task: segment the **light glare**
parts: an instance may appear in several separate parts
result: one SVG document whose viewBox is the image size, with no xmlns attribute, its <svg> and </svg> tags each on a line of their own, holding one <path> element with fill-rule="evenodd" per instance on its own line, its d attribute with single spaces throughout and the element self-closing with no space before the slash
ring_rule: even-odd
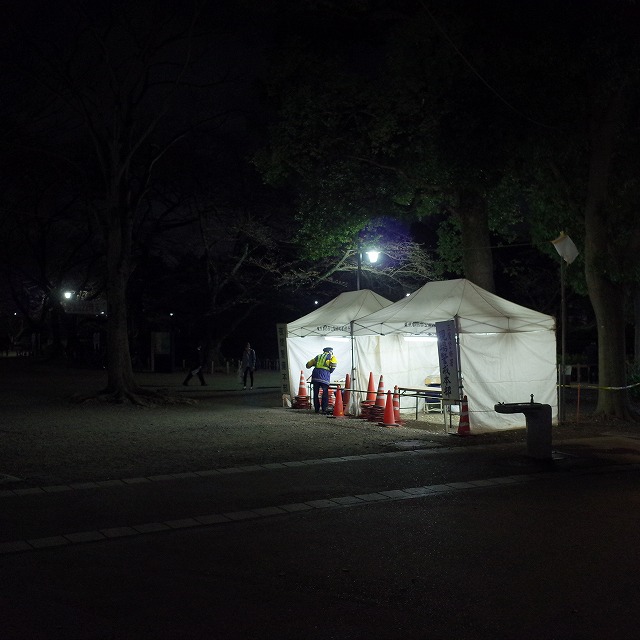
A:
<svg viewBox="0 0 640 640">
<path fill-rule="evenodd" d="M 369 260 L 372 264 L 376 263 L 378 259 L 380 252 L 376 250 L 368 250 L 366 253 Z"/>
</svg>

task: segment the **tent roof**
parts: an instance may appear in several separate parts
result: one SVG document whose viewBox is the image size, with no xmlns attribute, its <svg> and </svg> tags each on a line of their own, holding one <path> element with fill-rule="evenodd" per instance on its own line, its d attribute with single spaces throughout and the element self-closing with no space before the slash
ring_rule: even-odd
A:
<svg viewBox="0 0 640 640">
<path fill-rule="evenodd" d="M 329 302 L 297 320 L 287 324 L 287 335 L 300 337 L 313 336 L 350 336 L 351 329 L 350 324 L 353 320 L 372 313 L 392 304 L 389 300 L 369 290 L 361 290 L 357 291 L 344 292 Z"/>
<path fill-rule="evenodd" d="M 435 333 L 434 322 L 456 319 L 460 333 L 497 333 L 543 331 L 555 330 L 555 321 L 553 317 L 516 304 L 489 292 L 465 279 L 431 282 L 397 302 L 367 316 L 361 317 L 354 322 L 354 335 L 381 335 L 390 334 L 423 335 Z"/>
</svg>

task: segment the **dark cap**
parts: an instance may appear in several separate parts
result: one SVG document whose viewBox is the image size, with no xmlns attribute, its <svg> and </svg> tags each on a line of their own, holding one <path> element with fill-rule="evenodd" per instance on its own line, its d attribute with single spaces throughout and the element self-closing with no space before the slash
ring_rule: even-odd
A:
<svg viewBox="0 0 640 640">
<path fill-rule="evenodd" d="M 325 347 L 324 349 L 323 347 L 323 352 L 331 352 L 333 351 L 333 347 Z"/>
</svg>

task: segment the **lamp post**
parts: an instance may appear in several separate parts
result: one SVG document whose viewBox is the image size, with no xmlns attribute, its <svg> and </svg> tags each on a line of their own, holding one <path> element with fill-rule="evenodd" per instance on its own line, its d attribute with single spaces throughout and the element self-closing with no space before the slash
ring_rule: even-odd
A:
<svg viewBox="0 0 640 640">
<path fill-rule="evenodd" d="M 357 389 L 357 372 L 355 360 L 354 335 L 354 321 L 351 319 L 350 326 L 351 348 L 351 382 L 352 388 Z M 356 285 L 356 291 L 360 290 L 362 259 L 362 248 L 360 243 L 358 243 L 357 250 L 357 262 Z M 357 414 L 357 408 L 359 404 L 360 391 L 354 391 L 351 395 L 351 406 L 349 409 L 353 415 Z M 380 252 L 374 249 L 370 249 L 365 252 L 370 263 L 373 264 L 377 262 Z"/>
<path fill-rule="evenodd" d="M 358 244 L 357 251 L 357 263 L 356 286 L 356 290 L 360 291 L 362 260 L 362 249 L 360 244 Z M 373 264 L 377 262 L 380 252 L 374 249 L 370 249 L 365 252 L 367 256 L 370 263 Z"/>
<path fill-rule="evenodd" d="M 567 235 L 563 231 L 557 239 L 551 241 L 561 258 L 560 265 L 561 310 L 561 360 L 558 390 L 559 420 L 561 425 L 565 419 L 565 353 L 566 331 L 566 312 L 565 289 L 565 262 L 570 265 L 579 254 L 577 249 L 571 238 Z"/>
</svg>

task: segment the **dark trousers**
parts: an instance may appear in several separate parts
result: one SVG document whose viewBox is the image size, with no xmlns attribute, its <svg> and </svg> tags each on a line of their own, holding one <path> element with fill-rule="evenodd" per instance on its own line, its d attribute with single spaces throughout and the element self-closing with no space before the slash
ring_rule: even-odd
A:
<svg viewBox="0 0 640 640">
<path fill-rule="evenodd" d="M 193 370 L 188 373 L 182 385 L 188 385 L 189 381 L 193 377 L 194 373 L 197 375 L 200 381 L 201 385 L 206 385 L 202 369 L 202 367 L 198 367 L 197 370 Z"/>
<path fill-rule="evenodd" d="M 247 382 L 247 377 L 249 374 L 250 380 L 250 386 L 253 387 L 254 381 L 254 375 L 253 371 L 250 367 L 246 367 L 244 371 L 243 376 L 243 386 L 247 387 L 246 386 Z"/>
<path fill-rule="evenodd" d="M 313 400 L 315 412 L 318 413 L 321 407 L 323 412 L 326 412 L 328 408 L 329 392 L 329 384 L 315 381 L 313 383 Z M 319 397 L 319 393 L 322 388 L 322 396 L 321 401 Z"/>
</svg>

